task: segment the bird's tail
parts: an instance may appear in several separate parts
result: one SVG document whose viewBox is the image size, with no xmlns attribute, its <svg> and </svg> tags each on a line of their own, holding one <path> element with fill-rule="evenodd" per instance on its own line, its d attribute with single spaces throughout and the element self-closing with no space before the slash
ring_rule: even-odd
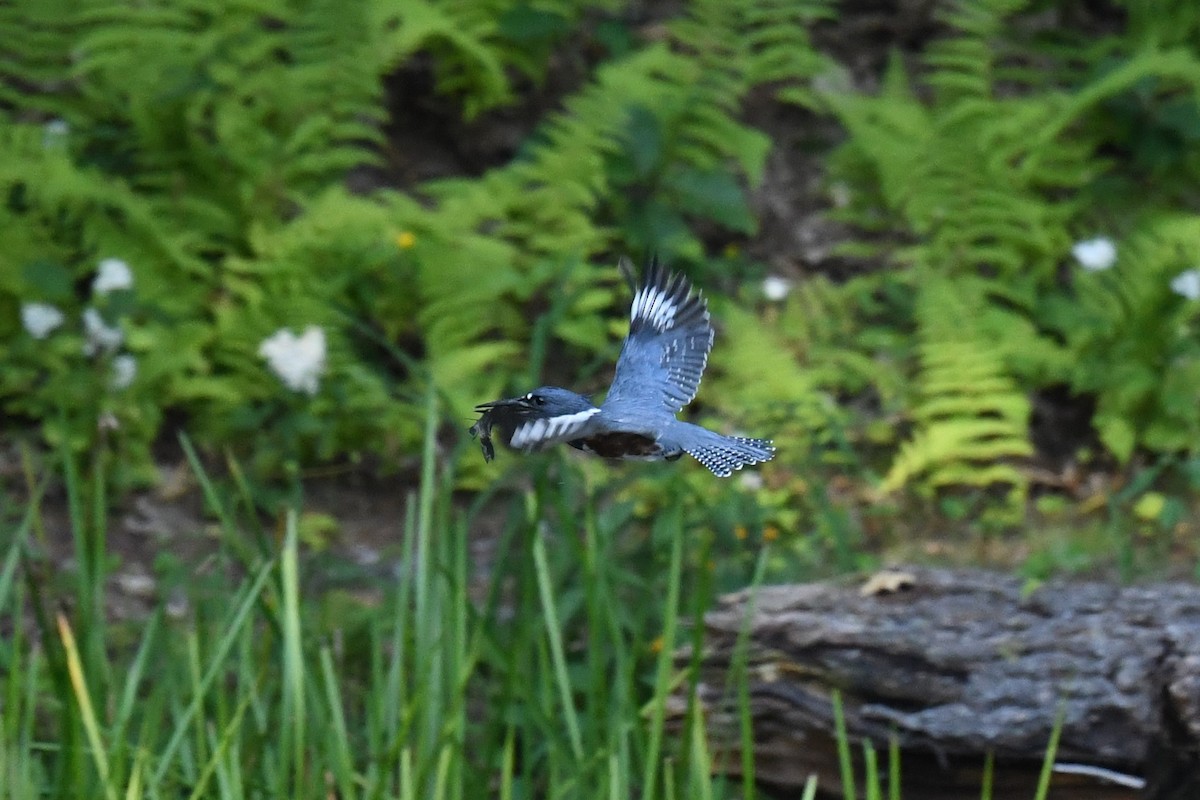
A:
<svg viewBox="0 0 1200 800">
<path fill-rule="evenodd" d="M 770 440 L 721 435 L 707 429 L 689 423 L 677 422 L 672 433 L 681 448 L 719 477 L 727 477 L 743 467 L 771 460 L 775 454 L 775 448 Z"/>
</svg>

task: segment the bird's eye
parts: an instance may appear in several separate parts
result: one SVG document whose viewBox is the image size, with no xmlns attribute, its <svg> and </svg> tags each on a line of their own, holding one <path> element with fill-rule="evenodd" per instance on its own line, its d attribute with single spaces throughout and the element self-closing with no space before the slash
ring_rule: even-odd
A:
<svg viewBox="0 0 1200 800">
<path fill-rule="evenodd" d="M 544 397 L 532 393 L 529 397 L 532 401 L 534 403 L 539 406 L 544 405 L 545 401 Z"/>
</svg>

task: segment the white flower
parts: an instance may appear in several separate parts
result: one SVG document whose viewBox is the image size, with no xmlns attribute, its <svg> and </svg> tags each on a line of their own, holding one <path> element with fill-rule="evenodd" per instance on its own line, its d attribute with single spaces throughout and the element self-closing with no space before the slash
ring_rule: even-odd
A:
<svg viewBox="0 0 1200 800">
<path fill-rule="evenodd" d="M 757 472 L 752 472 L 748 471 L 740 474 L 739 481 L 742 488 L 751 491 L 756 491 L 762 489 L 764 485 L 763 477 Z"/>
<path fill-rule="evenodd" d="M 784 278 L 772 275 L 767 277 L 763 282 L 762 287 L 763 294 L 768 300 L 776 302 L 784 300 L 790 292 L 792 288 L 792 282 Z"/>
<path fill-rule="evenodd" d="M 1115 245 L 1110 239 L 1103 237 L 1098 237 L 1093 239 L 1077 242 L 1072 248 L 1072 253 L 1083 269 L 1090 272 L 1102 271 L 1111 268 L 1116 260 L 1117 253 Z"/>
<path fill-rule="evenodd" d="M 129 289 L 133 287 L 133 276 L 129 266 L 125 261 L 115 258 L 106 258 L 99 263 L 97 273 L 92 285 L 93 295 L 103 295 L 113 291 Z"/>
<path fill-rule="evenodd" d="M 86 339 L 83 349 L 85 354 L 91 356 L 100 351 L 114 351 L 123 343 L 123 332 L 119 327 L 109 326 L 95 308 L 89 308 L 84 311 L 83 317 L 84 329 Z"/>
<path fill-rule="evenodd" d="M 46 122 L 43 126 L 43 136 L 42 141 L 43 149 L 48 150 L 55 149 L 65 144 L 70 131 L 70 126 L 65 120 L 59 119 L 54 119 Z"/>
<path fill-rule="evenodd" d="M 1194 268 L 1183 272 L 1176 276 L 1170 283 L 1170 287 L 1172 291 L 1181 296 L 1190 300 L 1195 300 L 1200 299 L 1200 269 Z"/>
<path fill-rule="evenodd" d="M 853 194 L 851 189 L 846 183 L 840 182 L 836 182 L 830 186 L 829 191 L 830 198 L 833 204 L 837 208 L 845 208 L 849 206 L 853 199 Z"/>
<path fill-rule="evenodd" d="M 52 305 L 37 302 L 23 304 L 21 308 L 21 317 L 22 323 L 27 332 L 35 339 L 44 339 L 64 322 L 64 315 L 59 309 Z"/>
<path fill-rule="evenodd" d="M 311 324 L 299 338 L 288 329 L 281 329 L 263 341 L 258 350 L 259 355 L 266 359 L 270 368 L 290 390 L 315 395 L 318 390 L 318 381 L 326 366 L 326 341 L 323 329 Z"/>
<path fill-rule="evenodd" d="M 111 369 L 110 385 L 112 389 L 119 391 L 129 387 L 136 376 L 137 370 L 137 362 L 134 356 L 126 354 L 115 356 L 112 362 Z"/>
</svg>

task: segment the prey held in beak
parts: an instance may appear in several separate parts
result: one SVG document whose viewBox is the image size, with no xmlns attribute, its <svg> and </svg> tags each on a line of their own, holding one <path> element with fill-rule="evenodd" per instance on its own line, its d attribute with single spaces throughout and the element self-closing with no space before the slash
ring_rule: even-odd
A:
<svg viewBox="0 0 1200 800">
<path fill-rule="evenodd" d="M 483 415 L 468 430 L 472 437 L 478 437 L 484 457 L 486 462 L 491 462 L 495 456 L 495 450 L 491 434 L 494 427 L 505 419 L 514 415 L 521 408 L 525 406 L 523 397 L 513 399 L 502 399 L 477 405 L 474 410 Z M 511 429 L 507 434 L 511 436 Z"/>
</svg>

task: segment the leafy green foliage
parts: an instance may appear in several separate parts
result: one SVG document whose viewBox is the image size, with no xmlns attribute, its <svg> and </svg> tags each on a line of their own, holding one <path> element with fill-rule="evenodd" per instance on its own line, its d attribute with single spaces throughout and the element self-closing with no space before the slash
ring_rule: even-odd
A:
<svg viewBox="0 0 1200 800">
<path fill-rule="evenodd" d="M 1138 444 L 1160 452 L 1195 451 L 1200 437 L 1200 405 L 1196 401 L 1196 387 L 1200 385 L 1200 306 L 1194 297 L 1181 296 L 1179 280 L 1196 269 L 1195 253 L 1200 245 L 1200 217 L 1189 215 L 1159 222 L 1120 244 L 1115 265 L 1109 270 L 1077 275 L 1075 298 L 1056 297 L 1048 301 L 1047 316 L 1061 321 L 1060 332 L 1077 358 L 1069 376 L 1075 389 L 1095 393 L 1097 406 L 1094 423 L 1102 442 L 1120 461 L 1127 461 Z"/>
<path fill-rule="evenodd" d="M 699 0 L 667 30 L 674 64 L 664 65 L 653 77 L 670 86 L 657 103 L 631 102 L 620 148 L 609 158 L 613 186 L 612 209 L 634 252 L 666 251 L 699 258 L 703 250 L 686 221 L 688 217 L 708 219 L 746 235 L 758 228 L 736 176 L 739 172 L 751 185 L 761 181 L 771 143 L 768 137 L 736 119 L 744 96 L 756 85 L 777 84 L 777 92 L 803 96 L 804 80 L 826 68 L 827 62 L 814 51 L 806 31 L 812 23 L 830 15 L 830 3 L 819 0 L 798 3 L 773 0 L 745 3 Z"/>
<path fill-rule="evenodd" d="M 1003 364 L 990 356 L 989 339 L 975 321 L 980 298 L 964 297 L 948 282 L 934 278 L 921 286 L 917 312 L 920 329 L 920 371 L 917 385 L 920 395 L 914 410 L 915 434 L 901 448 L 880 489 L 892 492 L 920 475 L 930 487 L 1005 484 L 1015 490 L 1014 506 L 1021 506 L 1027 479 L 1010 461 L 1032 454 L 1026 434 L 1030 409 L 1029 402 L 1002 370 Z"/>
<path fill-rule="evenodd" d="M 733 797 L 736 787 L 722 785 L 703 746 L 680 751 L 664 731 L 672 691 L 679 616 L 701 616 L 713 601 L 716 585 L 686 549 L 680 508 L 636 534 L 624 504 L 601 507 L 573 469 L 541 474 L 501 527 L 492 575 L 477 578 L 468 568 L 469 525 L 481 509 L 462 510 L 452 505 L 453 476 L 442 475 L 435 447 L 440 416 L 430 402 L 423 420 L 421 478 L 407 522 L 399 522 L 386 556 L 398 570 L 385 578 L 354 570 L 356 584 L 378 594 L 371 601 L 344 591 L 315 592 L 312 577 L 327 577 L 330 557 L 301 545 L 303 520 L 294 508 L 280 518 L 282 539 L 260 553 L 249 546 L 259 521 L 197 473 L 217 517 L 222 545 L 200 577 L 187 564 L 182 585 L 173 585 L 166 566 L 155 579 L 163 599 L 146 619 L 105 621 L 105 564 L 82 539 L 74 553 L 79 579 L 65 583 L 66 573 L 34 579 L 40 565 L 25 554 L 41 522 L 36 502 L 6 537 L 0 557 L 0 610 L 26 620 L 0 648 L 4 693 L 11 701 L 0 729 L 0 779 L 16 797 L 52 794 L 86 797 L 165 795 L 223 798 L 252 786 L 273 796 L 305 798 L 390 796 L 402 798 L 468 798 L 488 794 L 493 783 L 508 787 L 509 796 L 563 792 L 582 797 L 673 797 L 670 788 L 687 782 L 700 796 Z M 105 524 L 80 507 L 71 524 L 103 541 Z M 684 740 L 704 737 L 699 714 L 678 721 Z M 83 487 L 71 471 L 66 490 L 73 497 L 104 490 L 102 479 Z"/>
<path fill-rule="evenodd" d="M 1184 183 L 1194 183 L 1197 165 L 1185 143 L 1200 132 L 1190 121 L 1199 109 L 1200 59 L 1196 51 L 1166 44 L 1178 38 L 1142 16 L 1133 39 L 1112 36 L 1086 47 L 1068 35 L 1029 38 L 1013 20 L 1028 4 L 997 0 L 954 4 L 943 17 L 953 33 L 930 44 L 916 79 L 894 58 L 878 95 L 868 96 L 825 86 L 820 96 L 851 135 L 834 160 L 834 173 L 857 189 L 837 216 L 886 235 L 887 249 L 856 247 L 913 267 L 921 276 L 913 319 L 920 337 L 920 366 L 908 411 L 919 432 L 895 459 L 883 487 L 893 489 L 918 478 L 927 486 L 986 484 L 997 480 L 1019 488 L 1025 484 L 1012 459 L 1029 453 L 1026 392 L 1064 384 L 1098 396 L 1095 424 L 1105 445 L 1124 461 L 1138 447 L 1169 451 L 1194 448 L 1196 374 L 1192 368 L 1191 303 L 1171 293 L 1170 281 L 1189 267 L 1180 249 L 1196 213 L 1178 211 L 1179 201 L 1195 205 Z M 1126 263 L 1109 274 L 1086 274 L 1068 259 L 1072 242 L 1097 226 L 1110 230 Z M 1133 183 L 1165 169 L 1173 173 L 1161 194 L 1134 189 Z M 1129 161 L 1111 157 L 1121 149 L 1135 154 Z"/>
<path fill-rule="evenodd" d="M 360 3 L 349 9 L 323 0 L 233 3 L 219 12 L 192 0 L 136 5 L 89 0 L 78 4 L 13 3 L 0 10 L 0 30 L 35 32 L 10 38 L 15 52 L 0 67 L 0 164 L 7 246 L 0 301 L 7 310 L 0 345 L 13 368 L 0 377 L 0 399 L 50 429 L 66 418 L 72 446 L 81 451 L 114 437 L 127 444 L 140 477 L 166 409 L 181 414 L 205 443 L 244 448 L 255 473 L 369 450 L 394 460 L 415 442 L 411 400 L 431 381 L 456 410 L 539 377 L 550 345 L 569 347 L 585 363 L 610 353 L 615 343 L 597 314 L 615 304 L 613 274 L 579 268 L 584 258 L 607 250 L 618 236 L 635 245 L 701 254 L 688 229 L 696 217 L 748 232 L 755 226 L 737 176 L 760 180 L 769 140 L 736 119 L 742 98 L 761 83 L 798 87 L 820 62 L 807 40 L 806 24 L 828 12 L 825 2 L 797 5 L 757 0 L 697 3 L 658 41 L 601 63 L 582 88 L 542 122 L 517 159 L 473 179 L 442 177 L 402 192 L 381 190 L 355 197 L 336 185 L 349 172 L 376 163 L 384 143 L 384 76 L 419 55 L 430 60 L 438 89 L 472 117 L 513 100 L 512 70 L 535 80 L 542 78 L 556 46 L 590 14 L 616 9 L 614 2 Z M 138 361 L 137 380 L 117 397 L 104 388 L 107 365 L 79 356 L 79 321 L 98 301 L 83 290 L 104 257 L 129 263 L 136 282 L 125 305 L 105 311 Z M 277 330 L 302 331 L 314 324 L 325 333 L 328 366 L 313 397 L 283 389 L 264 361 L 260 344 Z M 52 303 L 73 323 L 40 341 L 16 325 L 22 304 Z M 637 195 L 676 221 L 679 237 L 647 236 L 623 203 L 626 194 Z M 629 147 L 643 149 L 638 169 L 625 173 L 619 163 Z M 535 309 L 549 298 L 553 313 L 539 321 Z M 646 135 L 660 137 L 660 148 L 647 152 Z M 95 427 L 100 417 L 114 420 L 102 436 Z"/>
<path fill-rule="evenodd" d="M 716 239 L 754 236 L 759 223 L 747 193 L 763 181 L 773 142 L 742 118 L 747 97 L 772 98 L 836 117 L 847 135 L 829 163 L 842 205 L 832 216 L 872 233 L 844 250 L 887 266 L 847 280 L 795 280 L 788 299 L 749 312 L 714 298 L 721 339 L 698 415 L 772 429 L 782 442 L 777 510 L 803 494 L 787 477 L 815 463 L 888 474 L 883 486 L 1015 485 L 1027 410 L 1013 399 L 1060 385 L 1096 397 L 1099 440 L 1123 462 L 1139 451 L 1195 450 L 1194 303 L 1169 287 L 1187 269 L 1200 182 L 1200 56 L 1190 38 L 1196 15 L 1181 5 L 1160 18 L 1130 7 L 1127 27 L 1100 36 L 1029 23 L 1032 5 L 1015 0 L 951 3 L 916 60 L 894 57 L 876 94 L 853 92 L 809 37 L 812 26 L 836 20 L 827 0 L 693 0 L 643 29 L 617 0 L 360 3 L 349 9 L 327 0 L 233 2 L 218 14 L 197 0 L 134 4 L 21 0 L 0 9 L 14 56 L 0 64 L 0 219 L 8 233 L 0 264 L 0 353 L 12 367 L 0 376 L 0 404 L 72 448 L 123 447 L 124 480 L 150 480 L 149 446 L 168 423 L 191 429 L 208 448 L 230 448 L 262 475 L 319 461 L 373 455 L 408 465 L 418 437 L 413 404 L 433 385 L 460 419 L 474 402 L 552 379 L 587 389 L 601 387 L 619 343 L 625 297 L 612 270 L 595 268 L 615 251 L 660 252 L 715 290 L 762 272 L 748 260 L 704 258 Z M 576 87 L 539 120 L 511 158 L 470 177 L 452 173 L 400 186 L 380 186 L 410 156 L 392 149 L 388 89 L 412 90 L 405 77 L 428 75 L 443 106 L 471 121 L 502 108 L 565 64 Z M 261 352 L 268 336 L 320 327 L 327 351 L 316 394 L 286 388 Z M 1110 273 L 1085 273 L 1070 260 L 1072 242 L 1101 233 L 1116 241 L 1122 258 Z M 130 264 L 136 282 L 126 294 L 99 297 L 89 290 L 99 262 L 112 257 Z M 52 304 L 65 321 L 40 340 L 18 324 L 29 303 Z M 122 333 L 118 349 L 87 353 L 85 320 L 95 313 Z M 115 388 L 115 360 L 129 356 L 138 364 L 132 384 Z M 493 469 L 474 462 L 461 479 L 480 487 Z M 961 342 L 948 326 L 944 314 L 963 321 Z M 906 425 L 917 435 L 896 454 Z"/>
</svg>

